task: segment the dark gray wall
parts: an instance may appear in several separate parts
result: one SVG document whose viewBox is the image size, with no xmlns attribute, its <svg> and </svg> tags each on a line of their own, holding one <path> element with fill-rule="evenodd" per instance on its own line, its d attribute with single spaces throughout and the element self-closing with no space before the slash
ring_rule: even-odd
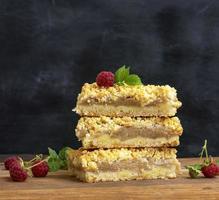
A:
<svg viewBox="0 0 219 200">
<path fill-rule="evenodd" d="M 145 84 L 169 84 L 177 88 L 179 98 L 184 103 L 178 114 L 181 119 L 184 129 L 184 134 L 181 138 L 181 145 L 179 149 L 179 156 L 190 156 L 197 155 L 205 138 L 209 140 L 209 151 L 214 155 L 219 155 L 219 125 L 218 121 L 219 117 L 219 32 L 219 1 L 197 0 L 186 1 L 182 0 L 113 0 L 109 1 L 97 0 L 90 1 L 74 0 L 31 0 L 0 0 L 0 117 L 0 153 L 21 153 L 46 152 L 48 147 L 59 148 L 64 145 L 79 146 L 73 131 L 78 118 L 71 110 L 75 105 L 77 95 L 80 91 L 83 82 L 93 82 L 98 72 L 104 69 L 113 71 L 121 65 L 126 64 L 132 66 L 132 71 L 140 75 Z"/>
</svg>

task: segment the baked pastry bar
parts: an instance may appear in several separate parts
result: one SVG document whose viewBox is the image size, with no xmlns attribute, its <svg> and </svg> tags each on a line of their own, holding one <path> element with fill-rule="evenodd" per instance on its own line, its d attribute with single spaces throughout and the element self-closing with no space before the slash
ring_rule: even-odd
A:
<svg viewBox="0 0 219 200">
<path fill-rule="evenodd" d="M 68 164 L 68 168 L 71 175 L 75 176 L 82 181 L 87 182 L 112 181 L 128 180 L 139 179 L 160 179 L 175 178 L 180 170 L 180 164 L 176 158 L 176 150 L 172 148 L 150 148 L 128 149 L 123 148 L 121 149 L 109 149 L 105 150 L 101 149 L 97 150 L 90 150 L 90 151 L 81 149 L 77 150 L 67 150 Z"/>
<path fill-rule="evenodd" d="M 83 147 L 87 149 L 96 148 L 107 148 L 130 147 L 173 147 L 179 145 L 179 137 L 182 133 L 183 129 L 178 118 L 178 117 L 167 118 L 163 118 L 155 117 L 146 118 L 136 117 L 138 118 L 124 117 L 119 118 L 117 117 L 103 117 L 83 117 L 79 120 L 75 131 L 78 138 L 82 143 Z"/>
<path fill-rule="evenodd" d="M 181 106 L 181 102 L 177 98 L 175 89 L 167 85 L 166 86 L 144 85 L 137 85 L 133 86 L 129 85 L 120 85 L 114 84 L 114 86 L 108 88 L 100 87 L 95 83 L 89 84 L 85 83 L 80 94 L 79 95 L 77 100 L 77 104 L 75 110 L 79 115 L 84 116 L 112 116 L 116 117 L 127 116 L 133 117 L 142 116 L 175 116 L 177 109 Z"/>
</svg>

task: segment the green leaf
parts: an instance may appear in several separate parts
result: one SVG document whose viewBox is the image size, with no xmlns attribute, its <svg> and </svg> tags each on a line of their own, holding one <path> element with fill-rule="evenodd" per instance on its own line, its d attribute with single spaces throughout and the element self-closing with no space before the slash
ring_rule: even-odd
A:
<svg viewBox="0 0 219 200">
<path fill-rule="evenodd" d="M 68 169 L 67 160 L 61 160 L 60 165 L 60 169 L 67 170 Z"/>
<path fill-rule="evenodd" d="M 115 79 L 116 83 L 119 83 L 120 84 L 128 77 L 129 73 L 129 67 L 125 68 L 127 67 L 124 65 L 118 69 L 115 73 Z"/>
<path fill-rule="evenodd" d="M 55 150 L 54 150 L 49 147 L 48 146 L 49 155 L 50 157 L 57 158 L 58 156 Z"/>
<path fill-rule="evenodd" d="M 50 157 L 48 160 L 49 171 L 52 172 L 58 171 L 60 168 L 61 167 L 59 158 L 54 158 Z"/>
<path fill-rule="evenodd" d="M 71 148 L 67 147 L 63 147 L 59 152 L 59 158 L 63 160 L 66 160 L 66 151 Z"/>
<path fill-rule="evenodd" d="M 71 148 L 69 147 L 65 147 L 61 149 L 57 155 L 56 151 L 50 148 L 48 148 L 49 153 L 48 160 L 49 171 L 54 172 L 59 170 L 60 169 L 67 169 L 67 164 L 66 151 Z"/>
<path fill-rule="evenodd" d="M 188 169 L 192 168 L 197 170 L 201 170 L 201 169 L 203 165 L 201 164 L 193 164 L 195 165 L 190 165 L 186 166 L 184 166 Z"/>
<path fill-rule="evenodd" d="M 141 80 L 139 76 L 134 74 L 129 75 L 127 78 L 126 76 L 125 82 L 126 84 L 131 85 L 142 85 L 142 84 Z"/>
<path fill-rule="evenodd" d="M 70 150 L 70 147 L 66 147 L 62 148 L 59 152 L 60 164 L 60 168 L 63 169 L 67 169 L 67 163 L 66 152 L 69 148 Z"/>
<path fill-rule="evenodd" d="M 184 167 L 189 170 L 189 174 L 191 178 L 196 178 L 201 172 L 202 165 L 200 164 L 195 164 L 193 165 L 189 165 Z"/>
<path fill-rule="evenodd" d="M 201 170 L 197 170 L 197 169 L 190 168 L 189 170 L 189 174 L 191 178 L 196 178 L 201 172 Z"/>
<path fill-rule="evenodd" d="M 54 150 L 50 148 L 48 148 L 49 154 L 48 161 L 49 171 L 54 172 L 59 170 L 60 168 L 60 160 L 58 155 L 55 150 Z"/>
<path fill-rule="evenodd" d="M 219 166 L 219 160 L 218 160 L 216 162 Z"/>
</svg>

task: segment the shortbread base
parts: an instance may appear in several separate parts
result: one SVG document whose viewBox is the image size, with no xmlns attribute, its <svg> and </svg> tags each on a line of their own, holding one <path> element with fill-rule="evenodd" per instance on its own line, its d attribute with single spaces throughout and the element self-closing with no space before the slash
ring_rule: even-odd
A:
<svg viewBox="0 0 219 200">
<path fill-rule="evenodd" d="M 116 181 L 138 180 L 149 179 L 169 179 L 176 178 L 179 168 L 180 164 L 176 160 L 173 164 L 168 164 L 168 166 L 158 166 L 154 165 L 151 169 L 144 168 L 140 169 L 141 170 L 135 168 L 131 169 L 123 169 L 116 171 L 110 171 L 110 169 L 107 171 L 97 171 L 99 172 L 84 171 L 76 169 L 71 169 L 69 170 L 71 174 L 80 180 L 84 182 L 88 182 L 90 183 L 95 182 Z"/>
<path fill-rule="evenodd" d="M 113 138 L 109 135 L 105 134 L 97 137 L 87 136 L 82 139 L 82 144 L 85 149 L 102 148 L 112 148 L 131 147 L 136 147 L 134 148 L 143 147 L 175 147 L 179 145 L 180 144 L 179 140 L 179 136 L 175 136 L 163 137 L 155 138 L 137 137 L 124 140 L 117 138 Z"/>
<path fill-rule="evenodd" d="M 142 107 L 138 106 L 128 106 L 116 105 L 118 106 L 112 105 L 94 105 L 96 104 L 90 105 L 82 104 L 78 104 L 76 108 L 76 113 L 80 115 L 81 116 L 100 116 L 121 117 L 125 116 L 132 117 L 139 117 L 137 116 L 144 117 L 156 116 L 163 117 L 173 116 L 175 115 L 177 111 L 177 107 L 172 105 L 173 104 L 166 102 L 168 103 L 162 103 L 154 105 Z"/>
</svg>

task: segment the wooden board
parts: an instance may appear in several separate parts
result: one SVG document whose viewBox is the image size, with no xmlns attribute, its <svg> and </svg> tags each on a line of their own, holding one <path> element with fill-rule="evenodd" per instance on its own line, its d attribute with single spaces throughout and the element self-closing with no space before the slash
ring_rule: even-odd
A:
<svg viewBox="0 0 219 200">
<path fill-rule="evenodd" d="M 20 200 L 31 200 L 66 199 L 87 199 L 92 200 L 105 199 L 111 199 L 118 200 L 123 199 L 127 200 L 132 199 L 191 199 L 219 199 L 219 177 L 210 179 L 205 178 L 189 179 L 186 170 L 179 178 L 170 180 L 149 180 L 139 181 L 117 182 L 93 183 L 89 184 L 80 182 L 69 176 L 64 170 L 56 173 L 52 173 L 45 178 L 28 178 L 27 182 L 18 183 L 11 181 L 7 170 L 3 170 L 3 166 L 1 166 L 0 173 L 0 199 L 3 200 L 13 199 Z M 182 166 L 193 163 L 194 163 L 198 160 L 194 158 L 190 159 L 180 159 Z"/>
</svg>

